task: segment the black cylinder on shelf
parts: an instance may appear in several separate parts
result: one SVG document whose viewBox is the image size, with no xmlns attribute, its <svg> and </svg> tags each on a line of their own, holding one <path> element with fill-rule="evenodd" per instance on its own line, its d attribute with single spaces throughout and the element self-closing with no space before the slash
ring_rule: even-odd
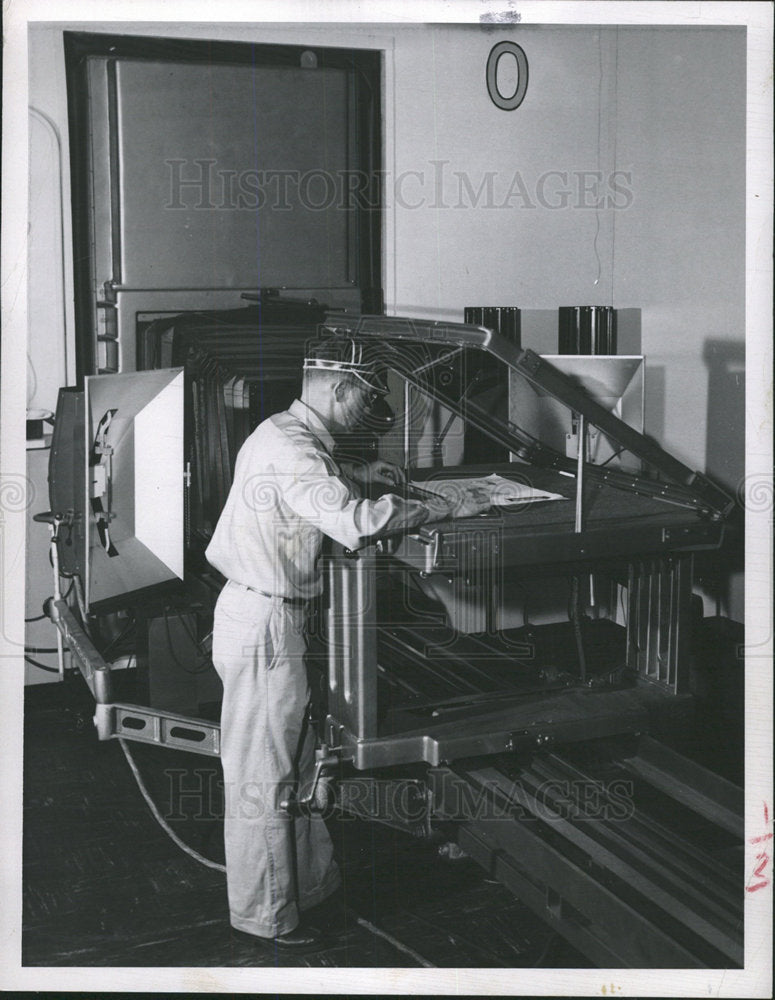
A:
<svg viewBox="0 0 775 1000">
<path fill-rule="evenodd" d="M 590 354 L 595 355 L 617 355 L 616 309 L 608 306 L 572 306 L 559 308 L 558 353 L 572 355 Z"/>
<path fill-rule="evenodd" d="M 521 316 L 519 307 L 508 307 L 481 306 L 477 307 L 464 307 L 464 323 L 471 324 L 492 329 L 504 336 L 516 347 L 521 347 Z"/>
</svg>

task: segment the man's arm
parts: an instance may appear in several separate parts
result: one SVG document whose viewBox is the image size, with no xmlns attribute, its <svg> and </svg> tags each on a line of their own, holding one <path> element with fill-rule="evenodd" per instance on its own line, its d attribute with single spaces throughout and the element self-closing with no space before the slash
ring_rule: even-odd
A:
<svg viewBox="0 0 775 1000">
<path fill-rule="evenodd" d="M 434 521 L 456 516 L 470 516 L 488 508 L 489 498 L 469 493 L 451 503 L 441 499 L 424 501 L 404 499 L 394 494 L 387 494 L 374 501 L 357 497 L 343 479 L 332 473 L 323 457 L 312 450 L 296 456 L 294 467 L 284 474 L 276 474 L 283 501 L 301 518 L 315 525 L 325 534 L 349 548 L 355 549 L 375 538 L 394 531 L 410 529 Z"/>
<path fill-rule="evenodd" d="M 404 470 L 396 464 L 382 459 L 378 459 L 370 462 L 339 461 L 339 466 L 346 477 L 353 480 L 360 485 L 366 488 L 374 484 L 379 484 L 396 486 L 405 484 L 405 477 Z"/>
</svg>

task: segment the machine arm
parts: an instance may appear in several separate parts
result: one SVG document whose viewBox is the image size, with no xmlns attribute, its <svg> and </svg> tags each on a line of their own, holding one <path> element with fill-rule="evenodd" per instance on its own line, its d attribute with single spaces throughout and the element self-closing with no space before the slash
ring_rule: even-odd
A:
<svg viewBox="0 0 775 1000">
<path fill-rule="evenodd" d="M 531 383 L 579 414 L 622 447 L 668 478 L 678 486 L 673 498 L 676 502 L 703 509 L 716 518 L 727 517 L 734 505 L 733 499 L 701 473 L 690 469 L 652 440 L 635 430 L 596 401 L 571 378 L 532 350 L 518 348 L 496 331 L 468 324 L 421 320 L 416 318 L 330 314 L 323 325 L 324 330 L 349 336 L 380 338 L 383 342 L 408 341 L 452 348 L 474 348 L 490 354 Z M 535 442 L 528 443 L 524 435 L 511 425 L 500 430 L 483 420 L 475 422 L 481 429 L 522 457 L 537 464 L 559 466 L 557 453 Z M 633 476 L 626 476 L 621 484 L 607 472 L 606 477 L 611 484 L 634 488 Z M 662 484 L 659 492 L 666 496 L 671 490 Z M 401 370 L 402 376 L 411 380 L 412 373 Z M 470 407 L 466 415 L 471 420 Z"/>
</svg>

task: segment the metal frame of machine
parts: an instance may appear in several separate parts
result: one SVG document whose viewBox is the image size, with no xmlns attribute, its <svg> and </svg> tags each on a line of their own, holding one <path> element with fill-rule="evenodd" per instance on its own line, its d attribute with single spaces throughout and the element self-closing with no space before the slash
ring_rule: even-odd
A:
<svg viewBox="0 0 775 1000">
<path fill-rule="evenodd" d="M 491 330 L 470 325 L 374 316 L 349 317 L 335 314 L 322 325 L 325 332 L 399 342 L 407 340 L 458 350 L 474 348 L 493 355 L 574 410 L 657 469 L 680 481 L 680 486 L 584 464 L 584 475 L 596 482 L 666 501 L 673 516 L 642 521 L 634 533 L 629 525 L 615 540 L 617 555 L 626 555 L 630 607 L 626 663 L 643 678 L 672 693 L 681 693 L 691 576 L 691 551 L 719 546 L 723 533 L 723 517 L 731 510 L 731 499 L 699 473 L 695 473 L 599 405 L 567 377 L 531 351 L 517 348 Z M 329 611 L 328 615 L 330 695 L 337 708 L 331 715 L 328 728 L 340 726 L 346 741 L 357 741 L 361 749 L 352 755 L 361 767 L 422 758 L 432 764 L 445 757 L 441 751 L 397 751 L 396 761 L 366 752 L 364 740 L 379 740 L 375 728 L 376 643 L 377 627 L 372 591 L 376 560 L 390 555 L 424 574 L 453 573 L 468 562 L 465 552 L 478 549 L 490 566 L 494 560 L 530 565 L 558 560 L 584 565 L 611 558 L 611 526 L 569 534 L 565 531 L 527 532 L 479 520 L 441 524 L 397 540 L 386 540 L 357 553 L 338 552 L 328 559 Z M 102 660 L 64 600 L 53 604 L 53 616 L 98 702 L 99 737 L 119 736 L 185 747 L 205 753 L 217 753 L 217 727 L 188 717 L 143 708 L 110 704 L 110 666 Z M 576 469 L 577 464 L 534 441 L 522 442 L 519 429 L 510 424 L 505 430 L 484 426 L 491 436 L 500 435 L 511 450 L 541 466 L 563 470 Z M 502 725 L 484 743 L 482 734 L 461 742 L 454 754 L 492 752 L 514 744 L 514 726 Z M 620 715 L 625 699 L 618 691 L 612 703 L 612 715 Z M 401 377 L 426 390 L 414 373 L 400 369 Z M 425 736 L 400 737 L 422 745 Z M 184 721 L 188 731 L 170 735 Z M 468 410 L 465 417 L 481 424 Z"/>
<path fill-rule="evenodd" d="M 616 765 L 735 840 L 742 838 L 742 792 L 645 736 L 660 713 L 685 703 L 693 551 L 720 546 L 732 502 L 722 491 L 620 421 L 534 352 L 520 350 L 485 328 L 388 318 L 334 316 L 322 324 L 324 333 L 373 337 L 395 347 L 408 340 L 454 352 L 475 349 L 489 354 L 557 398 L 674 483 L 574 461 L 523 436 L 513 424 L 499 429 L 468 409 L 465 413 L 522 460 L 549 477 L 576 472 L 576 486 L 634 498 L 650 512 L 634 525 L 631 518 L 571 526 L 564 519 L 522 524 L 517 513 L 442 522 L 350 552 L 336 545 L 326 558 L 328 714 L 312 787 L 285 805 L 292 812 L 336 803 L 349 812 L 427 837 L 439 825 L 449 830 L 462 847 L 598 964 L 612 966 L 663 965 L 700 966 L 742 963 L 741 897 L 731 873 L 717 870 L 712 857 L 647 816 L 584 826 L 584 803 L 545 799 L 544 782 L 596 780 L 564 754 L 566 748 L 604 739 L 634 738 L 638 746 Z M 378 589 L 382 577 L 410 572 L 428 577 L 474 577 L 499 564 L 529 574 L 559 565 L 568 573 L 613 573 L 628 594 L 625 659 L 612 673 L 471 695 L 424 705 L 424 716 L 386 712 L 378 694 L 388 660 L 406 640 L 386 629 Z M 121 738 L 219 756 L 220 730 L 214 722 L 113 700 L 111 671 L 66 602 L 57 593 L 49 612 L 96 699 L 95 722 L 99 739 Z M 464 786 L 486 805 L 485 814 L 455 807 L 453 791 Z M 51 515 L 54 555 L 64 515 Z M 519 781 L 508 780 L 504 769 L 521 760 Z M 517 647 L 508 654 L 516 667 L 523 666 Z M 498 809 L 501 822 L 492 823 L 487 808 Z M 337 772 L 340 779 L 333 794 L 328 779 Z M 444 655 L 460 663 L 460 654 L 447 650 Z M 423 650 L 413 652 L 422 670 Z M 498 643 L 497 628 L 486 639 Z"/>
<path fill-rule="evenodd" d="M 396 540 L 377 543 L 373 550 L 350 555 L 340 550 L 329 562 L 329 742 L 360 769 L 421 760 L 429 764 L 532 745 L 643 730 L 647 725 L 647 702 L 663 695 L 685 692 L 693 550 L 719 545 L 723 535 L 722 519 L 732 503 L 724 493 L 604 409 L 567 377 L 532 352 L 519 349 L 490 329 L 387 317 L 362 317 L 354 322 L 332 316 L 324 326 L 330 331 L 396 343 L 410 339 L 456 351 L 474 348 L 489 353 L 548 392 L 654 467 L 680 482 L 679 487 L 612 470 L 574 463 L 532 441 L 523 456 L 555 469 L 577 468 L 576 491 L 582 492 L 585 474 L 601 489 L 611 486 L 666 502 L 669 513 L 644 518 L 638 525 L 604 522 L 571 532 L 555 523 L 525 529 L 518 513 L 488 522 L 486 517 L 432 525 Z M 379 558 L 390 558 L 425 575 L 471 575 L 499 564 L 531 569 L 559 561 L 590 573 L 598 562 L 611 562 L 612 555 L 625 562 L 629 605 L 626 666 L 642 681 L 650 682 L 646 689 L 598 691 L 586 686 L 571 692 L 554 692 L 522 707 L 522 697 L 497 698 L 497 707 L 451 722 L 439 722 L 414 730 L 383 735 L 377 724 L 377 637 L 379 632 L 375 580 Z M 512 453 L 522 447 L 519 429 L 511 425 L 500 433 Z M 480 415 L 479 425 L 494 437 L 498 431 Z M 402 370 L 402 375 L 422 389 L 415 372 Z"/>
</svg>

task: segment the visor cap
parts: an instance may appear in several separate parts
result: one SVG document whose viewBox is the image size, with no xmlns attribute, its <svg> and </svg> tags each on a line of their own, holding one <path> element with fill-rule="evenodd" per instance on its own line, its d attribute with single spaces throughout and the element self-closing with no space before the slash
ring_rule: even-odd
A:
<svg viewBox="0 0 775 1000">
<path fill-rule="evenodd" d="M 390 392 L 387 380 L 387 367 L 384 362 L 383 354 L 378 344 L 353 338 L 336 336 L 316 341 L 309 345 L 303 366 L 305 370 L 317 370 L 348 373 L 358 379 L 370 388 L 383 396 Z"/>
</svg>

